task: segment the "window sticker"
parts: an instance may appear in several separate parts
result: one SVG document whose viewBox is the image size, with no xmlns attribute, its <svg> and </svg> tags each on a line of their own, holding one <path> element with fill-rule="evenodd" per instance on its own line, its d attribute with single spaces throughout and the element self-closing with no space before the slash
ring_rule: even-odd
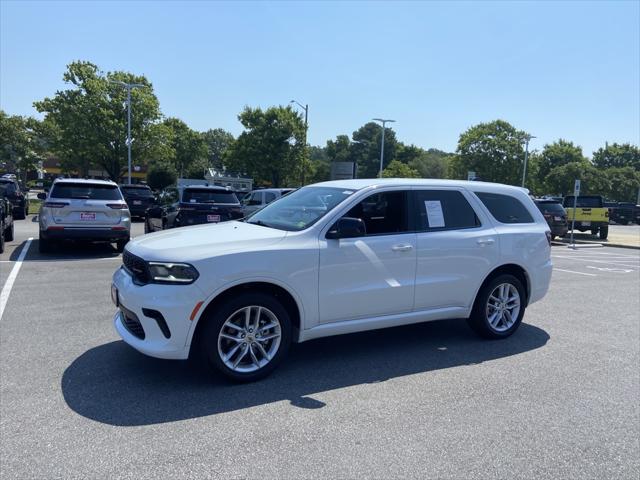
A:
<svg viewBox="0 0 640 480">
<path fill-rule="evenodd" d="M 439 201 L 428 200 L 424 202 L 427 214 L 428 220 L 429 228 L 434 228 L 445 227 L 444 217 L 441 202 Z"/>
</svg>

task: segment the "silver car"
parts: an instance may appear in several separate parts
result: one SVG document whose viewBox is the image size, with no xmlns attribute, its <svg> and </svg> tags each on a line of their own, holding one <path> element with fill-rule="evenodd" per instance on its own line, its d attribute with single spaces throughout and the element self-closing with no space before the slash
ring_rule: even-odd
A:
<svg viewBox="0 0 640 480">
<path fill-rule="evenodd" d="M 37 196 L 44 201 L 39 213 L 39 251 L 45 253 L 50 251 L 56 242 L 68 240 L 115 242 L 119 253 L 123 250 L 126 244 L 130 240 L 131 220 L 129 209 L 117 184 L 110 181 L 75 179 L 58 179 L 53 184 L 48 195 L 42 192 Z"/>
<path fill-rule="evenodd" d="M 241 202 L 244 215 L 246 216 L 255 212 L 275 200 L 295 190 L 294 188 L 272 188 L 270 189 L 265 189 L 255 190 L 245 195 Z"/>
</svg>

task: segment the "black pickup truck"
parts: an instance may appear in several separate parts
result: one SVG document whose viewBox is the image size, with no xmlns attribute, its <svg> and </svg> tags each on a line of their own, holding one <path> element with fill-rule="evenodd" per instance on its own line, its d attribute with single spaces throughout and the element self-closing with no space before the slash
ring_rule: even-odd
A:
<svg viewBox="0 0 640 480">
<path fill-rule="evenodd" d="M 12 241 L 14 237 L 13 210 L 13 206 L 7 197 L 7 193 L 4 186 L 0 183 L 0 253 L 4 253 L 4 247 L 5 241 Z"/>
</svg>

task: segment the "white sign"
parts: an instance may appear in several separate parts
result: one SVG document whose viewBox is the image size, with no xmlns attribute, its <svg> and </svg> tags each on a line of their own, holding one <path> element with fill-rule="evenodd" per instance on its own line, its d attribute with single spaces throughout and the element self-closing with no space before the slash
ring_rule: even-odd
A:
<svg viewBox="0 0 640 480">
<path fill-rule="evenodd" d="M 574 188 L 574 196 L 578 196 L 580 193 L 581 182 L 580 179 L 576 179 L 575 181 Z"/>
<path fill-rule="evenodd" d="M 445 227 L 444 217 L 441 202 L 439 201 L 424 201 L 427 214 L 429 227 L 434 228 Z"/>
<path fill-rule="evenodd" d="M 476 177 L 476 172 L 474 171 L 468 171 L 467 180 L 469 181 L 473 181 Z"/>
</svg>

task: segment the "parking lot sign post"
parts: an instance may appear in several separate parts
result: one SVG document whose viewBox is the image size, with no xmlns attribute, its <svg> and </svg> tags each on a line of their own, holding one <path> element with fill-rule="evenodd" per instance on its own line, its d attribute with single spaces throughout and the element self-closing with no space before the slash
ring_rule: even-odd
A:
<svg viewBox="0 0 640 480">
<path fill-rule="evenodd" d="M 580 192 L 581 183 L 580 179 L 576 179 L 574 185 L 574 200 L 572 220 L 571 235 L 571 248 L 575 249 L 574 236 L 575 218 L 576 214 L 577 198 Z"/>
</svg>

